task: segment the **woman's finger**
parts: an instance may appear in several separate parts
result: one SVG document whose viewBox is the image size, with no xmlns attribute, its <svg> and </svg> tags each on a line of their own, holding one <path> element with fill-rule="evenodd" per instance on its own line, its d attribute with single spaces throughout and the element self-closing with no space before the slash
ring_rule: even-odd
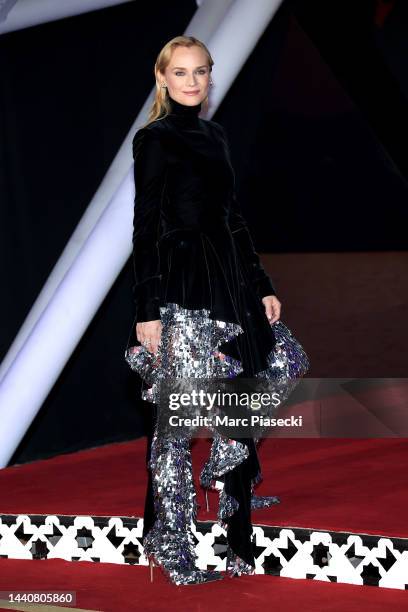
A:
<svg viewBox="0 0 408 612">
<path fill-rule="evenodd" d="M 265 306 L 265 313 L 269 321 L 273 320 L 272 319 L 274 314 L 273 307 L 272 303 L 268 301 L 266 305 Z"/>
<path fill-rule="evenodd" d="M 271 320 L 271 324 L 272 324 L 279 320 L 280 316 L 281 307 L 279 302 L 275 302 L 273 310 L 273 316 Z"/>
</svg>

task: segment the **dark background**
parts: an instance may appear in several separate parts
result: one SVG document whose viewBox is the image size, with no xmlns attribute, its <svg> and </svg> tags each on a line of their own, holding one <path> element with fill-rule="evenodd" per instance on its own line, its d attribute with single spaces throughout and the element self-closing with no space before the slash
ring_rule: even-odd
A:
<svg viewBox="0 0 408 612">
<path fill-rule="evenodd" d="M 356 251 L 393 251 L 406 250 L 408 158 L 405 151 L 408 140 L 407 104 L 408 6 L 404 1 L 309 0 L 285 2 L 265 32 L 214 117 L 228 132 L 237 179 L 238 193 L 259 253 L 288 253 Z M 194 0 L 178 0 L 176 4 L 158 0 L 154 3 L 129 3 L 0 36 L 0 252 L 2 284 L 0 354 L 3 358 L 154 84 L 153 67 L 158 51 L 171 38 L 182 33 L 197 8 Z M 129 369 L 123 357 L 133 309 L 131 298 L 132 271 L 129 259 L 9 464 L 144 435 L 150 405 L 140 400 L 140 379 Z M 342 376 L 338 370 L 330 376 Z"/>
</svg>

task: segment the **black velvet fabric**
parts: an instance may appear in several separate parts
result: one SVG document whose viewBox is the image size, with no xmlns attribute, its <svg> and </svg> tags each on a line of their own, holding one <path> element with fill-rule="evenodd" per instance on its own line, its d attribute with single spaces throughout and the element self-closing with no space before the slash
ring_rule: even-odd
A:
<svg viewBox="0 0 408 612">
<path fill-rule="evenodd" d="M 225 130 L 216 122 L 200 118 L 201 104 L 186 106 L 170 98 L 171 111 L 167 116 L 158 119 L 137 131 L 133 140 L 135 194 L 133 230 L 133 252 L 135 317 L 130 332 L 127 347 L 140 344 L 136 339 L 135 323 L 160 319 L 160 306 L 171 301 L 187 308 L 210 310 L 210 318 L 241 324 L 245 333 L 219 348 L 226 354 L 242 361 L 245 375 L 249 376 L 268 367 L 266 359 L 276 340 L 266 317 L 261 298 L 267 295 L 276 295 L 275 287 L 261 264 L 245 220 L 236 197 L 234 172 Z"/>
</svg>

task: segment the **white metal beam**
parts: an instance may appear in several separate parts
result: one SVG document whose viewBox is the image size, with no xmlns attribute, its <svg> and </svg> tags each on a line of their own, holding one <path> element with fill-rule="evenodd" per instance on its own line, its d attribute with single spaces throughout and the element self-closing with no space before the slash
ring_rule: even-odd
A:
<svg viewBox="0 0 408 612">
<path fill-rule="evenodd" d="M 71 0 L 67 1 L 55 0 L 0 0 L 0 35 L 45 23 L 81 14 L 132 1 L 133 0 Z"/>
</svg>

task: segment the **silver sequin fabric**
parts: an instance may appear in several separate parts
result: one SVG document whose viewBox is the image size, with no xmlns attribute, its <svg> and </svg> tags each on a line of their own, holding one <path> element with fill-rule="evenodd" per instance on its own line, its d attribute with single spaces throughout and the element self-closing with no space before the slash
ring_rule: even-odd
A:
<svg viewBox="0 0 408 612">
<path fill-rule="evenodd" d="M 166 307 L 160 307 L 162 327 L 161 339 L 157 353 L 153 354 L 143 346 L 129 347 L 125 353 L 125 359 L 131 368 L 137 372 L 150 387 L 142 391 L 142 399 L 150 402 L 159 403 L 159 381 L 166 378 L 187 378 L 234 377 L 243 370 L 240 361 L 225 355 L 216 349 L 219 345 L 230 340 L 239 334 L 243 333 L 241 326 L 234 323 L 214 320 L 209 317 L 210 312 L 206 309 L 190 310 L 173 303 L 168 303 Z"/>
<path fill-rule="evenodd" d="M 161 339 L 157 353 L 153 354 L 142 346 L 129 347 L 125 353 L 125 359 L 131 369 L 137 372 L 149 387 L 142 390 L 142 399 L 159 404 L 160 380 L 167 378 L 233 378 L 243 371 L 241 362 L 219 351 L 219 346 L 244 332 L 239 324 L 211 319 L 207 309 L 190 310 L 173 303 L 168 303 L 160 308 L 162 326 Z M 156 521 L 144 539 L 143 544 L 146 554 L 153 554 L 170 571 L 194 574 L 196 558 L 194 537 L 191 528 L 196 519 L 197 507 L 190 452 L 190 436 L 181 437 L 159 434 L 156 426 L 153 436 L 149 466 L 151 470 Z M 238 509 L 238 501 L 224 492 L 221 477 L 241 463 L 248 455 L 248 447 L 243 443 L 223 437 L 214 431 L 211 453 L 200 474 L 200 484 L 205 488 L 219 489 L 220 496 L 217 520 L 222 527 L 227 528 L 226 519 Z M 257 373 L 256 377 L 273 379 L 280 383 L 279 389 L 283 400 L 288 397 L 301 376 L 310 368 L 306 353 L 284 324 L 279 320 L 274 325 L 276 344 L 267 361 L 268 365 L 264 371 Z M 234 573 L 252 573 L 253 569 L 229 549 L 227 564 Z M 251 483 L 252 487 L 262 480 L 262 476 L 259 472 Z M 254 507 L 265 507 L 274 503 L 270 498 L 268 505 L 265 498 L 265 506 L 260 502 Z"/>
</svg>

